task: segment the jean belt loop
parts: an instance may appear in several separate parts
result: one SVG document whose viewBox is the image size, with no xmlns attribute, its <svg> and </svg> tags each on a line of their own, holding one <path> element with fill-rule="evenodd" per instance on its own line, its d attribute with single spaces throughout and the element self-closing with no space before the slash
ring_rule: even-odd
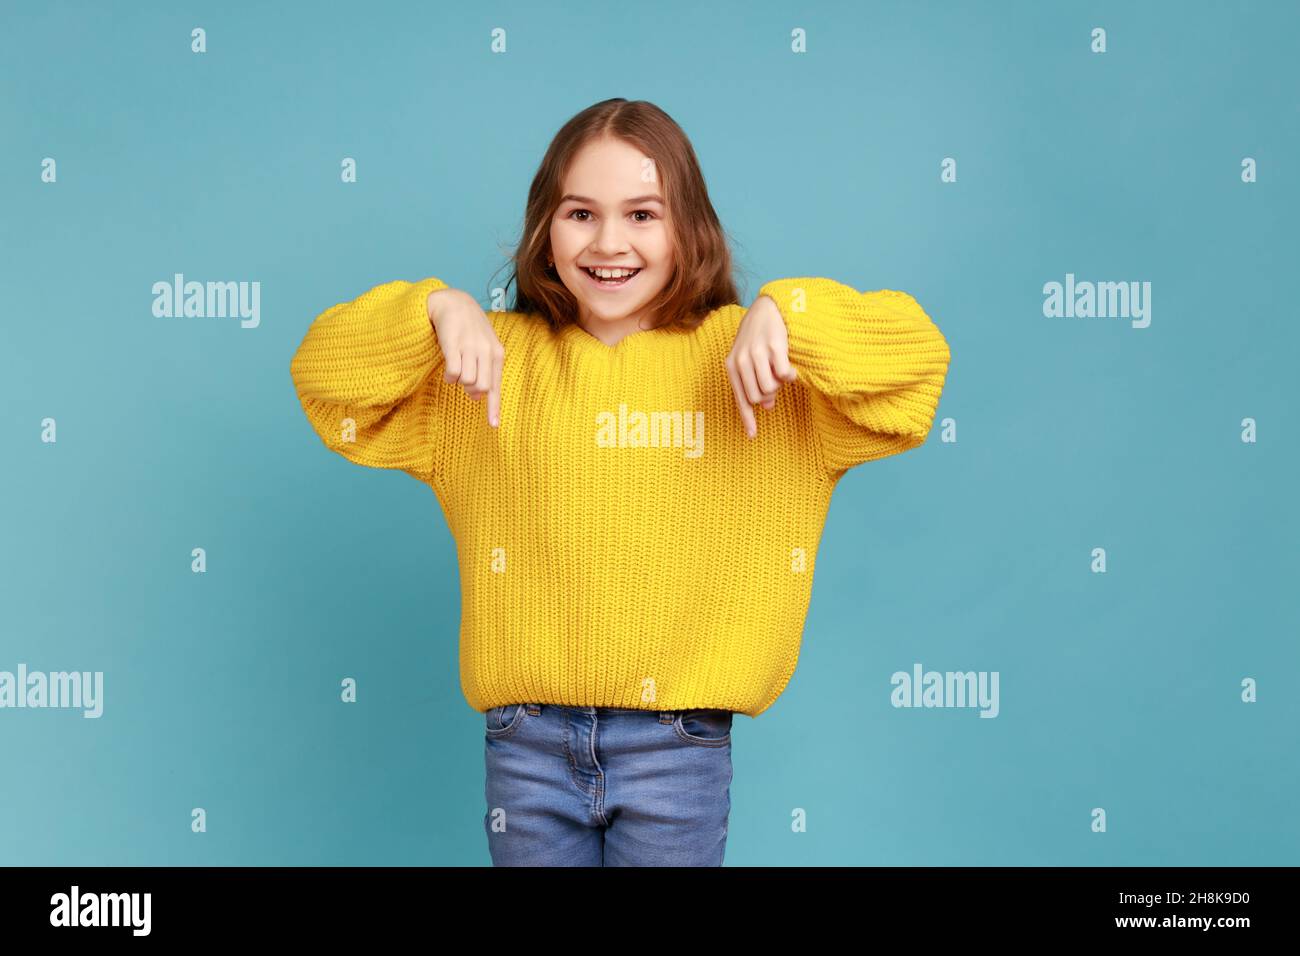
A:
<svg viewBox="0 0 1300 956">
<path fill-rule="evenodd" d="M 660 714 L 659 720 L 661 724 L 672 724 L 675 720 L 675 713 L 672 711 L 661 711 Z"/>
<path fill-rule="evenodd" d="M 531 716 L 536 716 L 541 713 L 542 705 L 535 703 L 526 703 L 527 713 Z"/>
</svg>

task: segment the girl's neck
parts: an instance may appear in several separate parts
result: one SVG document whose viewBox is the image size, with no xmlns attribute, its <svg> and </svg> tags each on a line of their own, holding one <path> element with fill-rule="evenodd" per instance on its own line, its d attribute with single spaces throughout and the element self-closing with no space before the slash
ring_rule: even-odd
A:
<svg viewBox="0 0 1300 956">
<path fill-rule="evenodd" d="M 578 324 L 589 334 L 611 348 L 624 338 L 648 330 L 649 322 L 641 312 L 619 319 L 605 319 L 593 317 L 582 310 Z"/>
</svg>

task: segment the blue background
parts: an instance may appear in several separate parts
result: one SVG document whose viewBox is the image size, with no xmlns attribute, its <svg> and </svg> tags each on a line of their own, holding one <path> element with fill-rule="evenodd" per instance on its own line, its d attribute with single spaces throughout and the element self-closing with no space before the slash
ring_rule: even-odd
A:
<svg viewBox="0 0 1300 956">
<path fill-rule="evenodd" d="M 847 473 L 830 508 L 798 670 L 781 699 L 758 719 L 736 718 L 728 864 L 1294 864 L 1300 861 L 1297 565 L 1296 414 L 1297 5 L 1292 3 L 684 3 L 249 5 L 8 3 L 0 29 L 3 351 L 0 669 L 104 671 L 105 715 L 94 721 L 68 710 L 0 710 L 0 864 L 485 864 L 482 716 L 467 708 L 457 681 L 458 575 L 454 544 L 430 490 L 403 474 L 356 467 L 323 448 L 293 394 L 288 362 L 314 315 L 381 282 L 435 275 L 487 302 L 506 245 L 517 241 L 528 184 L 551 137 L 571 114 L 612 95 L 657 102 L 691 136 L 741 268 L 747 303 L 767 278 L 815 275 L 914 294 L 947 337 L 954 361 L 927 446 Z M 999 671 L 1001 713 L 891 707 L 889 675 L 916 663 L 938 670 Z M 185 277 L 262 283 L 262 323 L 153 317 L 152 283 Z M 1152 282 L 1152 321 L 1044 318 L 1042 286 L 1077 279 Z M 359 703 L 340 704 L 339 680 L 359 680 Z M 808 30 L 808 53 L 790 53 L 791 28 Z M 208 573 L 191 573 L 191 548 L 207 548 Z M 493 27 L 508 30 L 507 54 L 489 52 Z M 58 444 L 39 441 L 44 417 L 58 419 Z M 339 182 L 345 156 L 358 159 L 359 182 Z M 192 27 L 206 28 L 208 53 L 190 52 Z M 1090 573 L 1092 548 L 1106 548 L 1108 573 Z M 1089 51 L 1094 26 L 1107 29 L 1108 53 Z M 191 808 L 207 809 L 207 833 L 190 832 Z M 57 184 L 39 181 L 44 157 L 58 160 Z M 1258 680 L 1258 703 L 1240 701 L 1242 678 Z M 958 182 L 939 181 L 944 157 L 958 160 Z M 1091 808 L 1106 809 L 1108 832 L 1091 832 Z M 1240 441 L 1244 417 L 1258 421 L 1258 443 Z M 1258 161 L 1258 183 L 1240 181 L 1245 156 Z M 794 808 L 808 812 L 807 833 L 790 832 Z"/>
</svg>

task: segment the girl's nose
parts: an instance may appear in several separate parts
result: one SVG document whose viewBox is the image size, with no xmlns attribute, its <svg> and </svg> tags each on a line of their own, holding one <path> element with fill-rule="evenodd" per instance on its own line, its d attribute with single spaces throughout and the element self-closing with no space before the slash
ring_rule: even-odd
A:
<svg viewBox="0 0 1300 956">
<path fill-rule="evenodd" d="M 621 224 L 612 220 L 608 220 L 599 227 L 593 249 L 601 253 L 608 253 L 621 251 L 627 248 L 627 244 L 623 237 Z"/>
</svg>

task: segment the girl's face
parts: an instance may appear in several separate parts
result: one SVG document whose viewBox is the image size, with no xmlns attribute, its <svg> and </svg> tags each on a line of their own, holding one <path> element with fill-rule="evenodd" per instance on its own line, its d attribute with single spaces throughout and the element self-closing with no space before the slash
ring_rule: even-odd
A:
<svg viewBox="0 0 1300 956">
<path fill-rule="evenodd" d="M 650 326 L 654 317 L 645 313 L 646 305 L 667 284 L 673 268 L 671 226 L 653 161 L 635 147 L 619 139 L 608 137 L 588 143 L 575 157 L 565 177 L 561 201 L 550 223 L 550 246 L 559 278 L 578 301 L 581 325 L 594 335 L 603 329 L 614 337 L 636 331 L 641 321 Z M 602 282 L 587 270 L 596 267 L 635 270 L 631 278 Z"/>
</svg>

